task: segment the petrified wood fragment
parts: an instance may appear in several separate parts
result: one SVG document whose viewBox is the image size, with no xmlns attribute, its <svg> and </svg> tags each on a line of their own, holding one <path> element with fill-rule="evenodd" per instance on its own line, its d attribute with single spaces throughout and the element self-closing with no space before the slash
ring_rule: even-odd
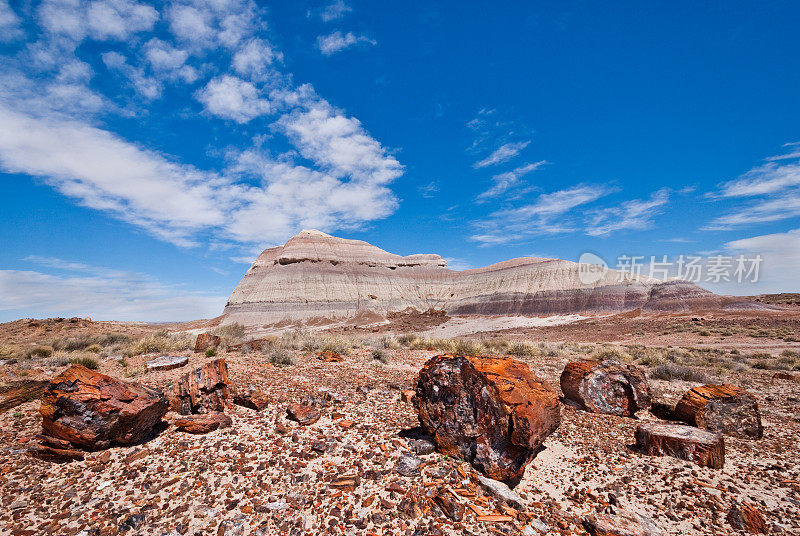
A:
<svg viewBox="0 0 800 536">
<path fill-rule="evenodd" d="M 428 360 L 419 374 L 414 401 L 422 427 L 435 439 L 440 452 L 461 457 L 491 478 L 516 485 L 522 477 L 525 467 L 538 447 L 560 425 L 560 410 L 556 392 L 550 385 L 536 378 L 525 363 L 508 358 L 474 357 L 455 355 L 441 355 Z"/>
<path fill-rule="evenodd" d="M 215 412 L 202 414 L 181 416 L 173 420 L 173 424 L 178 428 L 188 433 L 197 434 L 204 434 L 215 430 L 229 427 L 232 423 L 231 418 L 223 413 Z"/>
<path fill-rule="evenodd" d="M 291 419 L 303 425 L 309 425 L 318 421 L 321 417 L 321 413 L 316 409 L 310 406 L 296 403 L 290 403 L 287 409 L 287 416 Z"/>
<path fill-rule="evenodd" d="M 724 440 L 723 435 L 684 425 L 649 422 L 640 424 L 635 433 L 636 447 L 645 454 L 660 456 L 669 456 L 693 462 L 699 465 L 718 469 L 724 466 Z"/>
<path fill-rule="evenodd" d="M 704 385 L 691 389 L 685 393 L 676 406 L 674 412 L 676 418 L 691 425 L 712 431 L 741 437 L 758 439 L 763 437 L 763 430 L 758 403 L 753 395 L 738 387 L 731 385 Z"/>
<path fill-rule="evenodd" d="M 194 351 L 199 353 L 204 352 L 209 349 L 215 348 L 221 343 L 221 338 L 218 336 L 206 333 L 202 333 L 197 336 Z"/>
<path fill-rule="evenodd" d="M 67 441 L 73 445 L 80 446 L 93 450 L 104 449 L 113 443 L 122 444 L 132 444 L 140 441 L 150 434 L 153 428 L 168 411 L 168 403 L 160 391 L 143 386 L 122 381 L 94 371 L 80 365 L 74 365 L 55 378 L 51 380 L 43 397 L 40 409 L 44 434 Z"/>
<path fill-rule="evenodd" d="M 624 510 L 619 510 L 616 514 L 604 513 L 599 513 L 585 517 L 583 525 L 592 536 L 661 536 L 664 534 L 655 522 L 636 513 Z"/>
<path fill-rule="evenodd" d="M 187 356 L 161 356 L 146 363 L 148 371 L 166 371 L 182 367 L 188 364 L 189 360 Z"/>
<path fill-rule="evenodd" d="M 232 397 L 232 390 L 229 383 L 227 366 L 224 359 L 216 359 L 205 364 L 199 368 L 182 376 L 174 385 L 170 399 L 170 410 L 185 415 L 201 413 L 220 412 L 224 410 L 226 401 Z"/>
<path fill-rule="evenodd" d="M 614 360 L 571 361 L 567 364 L 560 378 L 561 387 L 565 400 L 590 412 L 632 417 L 638 410 L 649 408 L 651 401 L 650 387 L 645 374 L 639 367 Z"/>
<path fill-rule="evenodd" d="M 24 380 L 0 387 L 0 412 L 6 411 L 26 402 L 40 398 L 46 389 L 49 383 L 48 381 L 28 380 Z"/>
<path fill-rule="evenodd" d="M 728 513 L 727 520 L 735 529 L 753 534 L 767 533 L 768 530 L 764 516 L 754 505 L 746 504 L 739 506 L 734 505 Z"/>
</svg>

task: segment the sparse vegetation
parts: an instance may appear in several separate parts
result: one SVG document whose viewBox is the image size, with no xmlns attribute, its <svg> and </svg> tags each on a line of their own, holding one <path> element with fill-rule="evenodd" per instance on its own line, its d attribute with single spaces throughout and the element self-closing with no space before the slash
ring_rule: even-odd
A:
<svg viewBox="0 0 800 536">
<path fill-rule="evenodd" d="M 166 330 L 162 330 L 141 338 L 132 342 L 124 348 L 122 352 L 124 356 L 131 357 L 137 355 L 162 352 L 179 351 L 190 349 L 194 347 L 194 337 L 186 333 L 170 334 Z"/>
<path fill-rule="evenodd" d="M 662 364 L 655 367 L 650 374 L 650 378 L 668 381 L 679 380 L 702 383 L 708 383 L 709 379 L 707 375 L 701 371 L 691 367 L 669 363 L 670 364 Z"/>
<path fill-rule="evenodd" d="M 68 362 L 70 364 L 76 364 L 81 365 L 91 370 L 95 370 L 99 368 L 99 364 L 96 358 L 88 356 L 83 356 L 77 357 L 77 356 L 69 359 Z"/>
<path fill-rule="evenodd" d="M 210 331 L 210 334 L 215 335 L 220 337 L 220 345 L 223 349 L 231 345 L 240 343 L 244 340 L 245 334 L 245 326 L 239 323 L 232 323 L 219 326 Z"/>
<path fill-rule="evenodd" d="M 214 348 L 210 348 L 206 350 L 205 355 L 207 357 L 213 357 L 217 355 L 217 353 L 215 349 Z"/>
<path fill-rule="evenodd" d="M 376 349 L 372 351 L 372 355 L 373 359 L 378 361 L 384 364 L 388 364 L 390 360 L 388 354 L 384 350 L 380 349 Z"/>
<path fill-rule="evenodd" d="M 293 357 L 287 351 L 283 350 L 275 350 L 270 354 L 269 358 L 269 362 L 274 365 L 283 366 L 294 365 L 295 361 Z"/>
<path fill-rule="evenodd" d="M 24 357 L 28 359 L 33 358 L 45 358 L 49 357 L 53 354 L 54 348 L 51 346 L 40 345 L 30 349 L 25 352 Z"/>
</svg>

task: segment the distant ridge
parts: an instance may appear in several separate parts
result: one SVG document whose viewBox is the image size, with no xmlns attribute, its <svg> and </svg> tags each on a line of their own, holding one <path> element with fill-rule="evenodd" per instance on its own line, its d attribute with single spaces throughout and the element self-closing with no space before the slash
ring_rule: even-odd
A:
<svg viewBox="0 0 800 536">
<path fill-rule="evenodd" d="M 578 263 L 558 259 L 536 258 L 517 258 L 481 268 L 463 271 L 448 270 L 445 259 L 436 254 L 394 255 L 364 241 L 339 238 L 314 230 L 303 230 L 281 246 L 267 249 L 259 255 L 231 295 L 225 308 L 226 321 L 255 325 L 320 318 L 335 320 L 367 316 L 373 318 L 410 307 L 422 311 L 434 308 L 452 314 L 513 315 L 563 314 L 585 312 L 621 312 L 635 309 L 669 311 L 722 307 L 724 298 L 685 281 L 650 281 L 610 269 L 596 281 L 588 285 L 581 282 Z"/>
</svg>

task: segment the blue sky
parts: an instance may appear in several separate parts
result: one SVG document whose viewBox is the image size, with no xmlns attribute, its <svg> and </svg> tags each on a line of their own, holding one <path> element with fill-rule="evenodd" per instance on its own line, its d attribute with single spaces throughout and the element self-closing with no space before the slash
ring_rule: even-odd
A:
<svg viewBox="0 0 800 536">
<path fill-rule="evenodd" d="M 800 6 L 797 2 L 697 2 L 545 3 L 426 2 L 418 4 L 353 1 L 256 3 L 245 0 L 139 2 L 132 0 L 0 1 L 0 194 L 5 200 L 0 230 L 0 320 L 31 316 L 76 315 L 125 320 L 172 320 L 215 316 L 255 255 L 306 227 L 365 240 L 397 254 L 436 252 L 458 270 L 529 255 L 574 259 L 593 251 L 614 266 L 620 256 L 762 255 L 761 275 L 757 283 L 700 281 L 718 292 L 798 291 L 800 258 L 800 51 L 796 43 Z"/>
</svg>

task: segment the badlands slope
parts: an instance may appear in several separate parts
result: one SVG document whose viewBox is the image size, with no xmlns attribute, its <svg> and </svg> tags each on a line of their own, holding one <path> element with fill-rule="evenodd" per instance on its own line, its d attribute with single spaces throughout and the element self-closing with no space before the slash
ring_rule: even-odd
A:
<svg viewBox="0 0 800 536">
<path fill-rule="evenodd" d="M 226 322 L 239 322 L 249 325 L 328 319 L 360 318 L 364 320 L 377 320 L 387 313 L 412 308 L 423 311 L 433 308 L 457 315 L 531 315 L 588 312 L 620 312 L 638 308 L 665 311 L 722 306 L 723 298 L 689 283 L 649 281 L 610 269 L 590 285 L 581 282 L 578 263 L 548 258 L 518 258 L 481 268 L 463 271 L 448 270 L 444 258 L 433 254 L 402 256 L 389 253 L 363 241 L 338 238 L 313 230 L 306 230 L 293 237 L 282 246 L 267 249 L 256 259 L 230 297 L 225 309 Z"/>
</svg>

